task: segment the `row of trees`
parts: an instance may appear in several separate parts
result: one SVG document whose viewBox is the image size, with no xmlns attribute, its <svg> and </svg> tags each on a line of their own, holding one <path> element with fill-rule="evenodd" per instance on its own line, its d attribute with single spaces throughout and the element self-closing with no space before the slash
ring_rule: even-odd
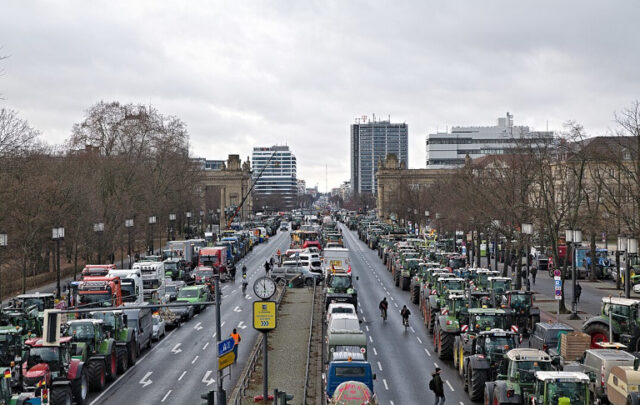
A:
<svg viewBox="0 0 640 405">
<path fill-rule="evenodd" d="M 533 142 L 521 138 L 512 154 L 493 155 L 467 162 L 463 167 L 426 188 L 402 184 L 395 203 L 395 210 L 401 218 L 419 223 L 428 212 L 431 223 L 440 231 L 462 230 L 466 234 L 473 234 L 475 254 L 479 264 L 479 240 L 492 241 L 497 234 L 506 244 L 507 257 L 513 252 L 522 252 L 525 245 L 532 243 L 545 249 L 558 265 L 563 263 L 559 258 L 559 244 L 563 243 L 564 229 L 581 229 L 591 249 L 591 257 L 596 258 L 596 243 L 604 235 L 605 240 L 615 240 L 618 235 L 640 237 L 640 106 L 637 102 L 615 117 L 617 125 L 615 132 L 609 136 L 588 138 L 581 126 L 573 122 L 568 123 L 559 137 Z M 522 233 L 521 224 L 533 224 L 534 232 L 531 236 Z M 596 260 L 591 260 L 591 277 L 595 277 Z"/>
<path fill-rule="evenodd" d="M 95 261 L 99 255 L 113 259 L 114 253 L 126 246 L 131 231 L 134 241 L 145 241 L 151 237 L 150 232 L 155 231 L 156 238 L 166 232 L 168 226 L 179 228 L 186 222 L 185 212 L 199 210 L 201 169 L 189 157 L 189 140 L 185 124 L 177 117 L 163 115 L 151 106 L 100 102 L 88 109 L 83 119 L 72 127 L 70 139 L 62 146 L 47 145 L 39 138 L 40 134 L 13 110 L 0 109 L 0 231 L 8 235 L 9 244 L 3 255 L 3 281 L 13 280 L 12 284 L 0 288 L 0 294 L 12 293 L 22 277 L 20 287 L 24 290 L 27 277 L 51 271 L 50 259 L 53 252 L 52 231 L 53 226 L 64 226 L 63 255 L 77 267 L 78 261 Z M 134 226 L 128 230 L 125 226 L 126 219 L 133 219 Z M 149 227 L 149 216 L 156 216 L 156 224 Z M 169 223 L 169 213 L 177 213 L 176 220 Z M 104 231 L 93 226 L 97 223 L 104 223 Z"/>
</svg>

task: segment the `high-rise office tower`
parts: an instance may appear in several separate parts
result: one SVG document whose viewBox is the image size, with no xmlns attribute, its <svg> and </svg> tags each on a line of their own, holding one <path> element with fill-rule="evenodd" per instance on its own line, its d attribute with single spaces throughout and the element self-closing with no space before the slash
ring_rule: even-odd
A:
<svg viewBox="0 0 640 405">
<path fill-rule="evenodd" d="M 279 199 L 282 203 L 282 208 L 295 208 L 298 194 L 297 175 L 297 164 L 295 155 L 291 152 L 288 146 L 272 146 L 270 147 L 253 147 L 252 166 L 254 179 L 262 173 L 261 177 L 257 181 L 253 191 L 259 196 L 265 197 L 268 196 Z"/>
</svg>

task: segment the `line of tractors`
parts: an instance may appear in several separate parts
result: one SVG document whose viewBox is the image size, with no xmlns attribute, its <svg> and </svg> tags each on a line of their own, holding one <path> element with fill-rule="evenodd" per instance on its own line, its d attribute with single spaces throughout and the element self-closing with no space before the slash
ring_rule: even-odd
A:
<svg viewBox="0 0 640 405">
<path fill-rule="evenodd" d="M 432 336 L 437 357 L 443 361 L 450 361 L 460 377 L 463 386 L 472 401 L 483 401 L 487 404 L 590 404 L 589 378 L 585 373 L 561 371 L 560 360 L 541 350 L 520 347 L 524 337 L 529 335 L 540 320 L 540 311 L 535 305 L 534 293 L 526 291 L 513 290 L 511 278 L 504 277 L 498 272 L 487 269 L 467 267 L 466 257 L 457 253 L 437 252 L 435 242 L 390 229 L 388 225 L 378 223 L 373 219 L 361 218 L 354 226 L 361 240 L 377 251 L 397 287 L 410 292 L 411 301 L 418 306 L 425 327 Z"/>
</svg>

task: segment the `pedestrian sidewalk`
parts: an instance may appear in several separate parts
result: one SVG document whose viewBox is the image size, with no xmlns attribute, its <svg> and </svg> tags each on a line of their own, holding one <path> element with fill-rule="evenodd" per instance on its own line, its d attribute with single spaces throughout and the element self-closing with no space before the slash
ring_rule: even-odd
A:
<svg viewBox="0 0 640 405">
<path fill-rule="evenodd" d="M 270 395 L 277 389 L 294 395 L 293 403 L 297 404 L 302 403 L 306 371 L 312 302 L 314 298 L 313 289 L 306 288 L 288 288 L 283 298 L 277 316 L 277 328 L 268 334 L 268 391 Z M 251 376 L 250 383 L 242 399 L 243 404 L 253 403 L 254 396 L 263 394 L 263 356 L 261 355 L 256 368 Z"/>
</svg>

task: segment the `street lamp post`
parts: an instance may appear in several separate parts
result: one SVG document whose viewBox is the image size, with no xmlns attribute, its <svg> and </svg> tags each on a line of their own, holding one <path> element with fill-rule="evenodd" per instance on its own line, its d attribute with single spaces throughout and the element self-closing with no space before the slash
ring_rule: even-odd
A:
<svg viewBox="0 0 640 405">
<path fill-rule="evenodd" d="M 204 236 L 204 212 L 205 211 L 201 210 L 199 212 L 200 219 L 199 220 L 199 225 L 201 236 Z"/>
<path fill-rule="evenodd" d="M 127 228 L 128 234 L 128 251 L 129 265 L 128 269 L 132 267 L 132 237 L 131 232 L 134 224 L 134 220 L 132 219 L 126 219 L 125 222 L 125 227 Z"/>
<path fill-rule="evenodd" d="M 56 298 L 59 299 L 61 295 L 60 265 L 60 241 L 64 239 L 64 226 L 52 227 L 52 239 L 56 241 L 57 268 L 56 279 Z"/>
<path fill-rule="evenodd" d="M 170 224 L 168 228 L 168 234 L 167 240 L 169 241 L 173 240 L 173 237 L 172 237 L 174 230 L 174 226 L 176 219 L 176 214 L 172 213 L 171 213 L 169 215 L 169 222 Z"/>
<path fill-rule="evenodd" d="M 190 221 L 192 213 L 189 210 L 187 213 L 186 211 L 187 225 L 188 233 L 191 234 Z"/>
<path fill-rule="evenodd" d="M 631 287 L 631 256 L 637 255 L 638 251 L 638 244 L 637 239 L 632 237 L 628 237 L 627 240 L 627 250 L 625 272 L 625 297 L 630 299 Z"/>
<path fill-rule="evenodd" d="M 149 216 L 148 221 L 149 224 L 151 228 L 151 237 L 150 250 L 150 254 L 153 255 L 154 253 L 154 226 L 156 223 L 156 216 Z"/>
<path fill-rule="evenodd" d="M 526 268 L 526 274 L 525 274 L 527 281 L 526 283 L 527 291 L 530 291 L 530 284 L 529 280 L 530 268 L 529 257 L 530 249 L 529 244 L 531 235 L 533 234 L 533 225 L 531 224 L 523 223 L 521 228 L 522 232 L 525 236 L 525 246 Z"/>
<path fill-rule="evenodd" d="M 6 233 L 2 232 L 0 232 L 0 249 L 6 248 L 8 244 L 8 237 Z M 1 273 L 2 275 L 1 266 L 1 253 L 0 255 L 0 304 L 2 301 L 2 280 Z"/>
<path fill-rule="evenodd" d="M 499 260 L 498 259 L 499 252 L 498 245 L 498 230 L 501 224 L 502 223 L 498 220 L 492 220 L 492 225 L 494 229 L 494 270 L 498 272 L 498 264 Z"/>
<path fill-rule="evenodd" d="M 102 250 L 102 237 L 104 230 L 104 223 L 100 222 L 98 223 L 94 223 L 93 225 L 93 229 L 96 234 L 98 238 L 98 261 L 97 259 L 98 264 L 102 264 L 101 256 Z"/>
<path fill-rule="evenodd" d="M 566 229 L 565 234 L 565 240 L 568 245 L 566 256 L 572 260 L 572 282 L 573 290 L 572 309 L 572 313 L 569 319 L 574 320 L 580 319 L 577 313 L 577 309 L 578 305 L 576 293 L 577 287 L 577 263 L 575 263 L 574 253 L 575 245 L 582 242 L 582 232 L 579 230 Z M 565 261 L 567 260 L 565 257 Z"/>
</svg>

